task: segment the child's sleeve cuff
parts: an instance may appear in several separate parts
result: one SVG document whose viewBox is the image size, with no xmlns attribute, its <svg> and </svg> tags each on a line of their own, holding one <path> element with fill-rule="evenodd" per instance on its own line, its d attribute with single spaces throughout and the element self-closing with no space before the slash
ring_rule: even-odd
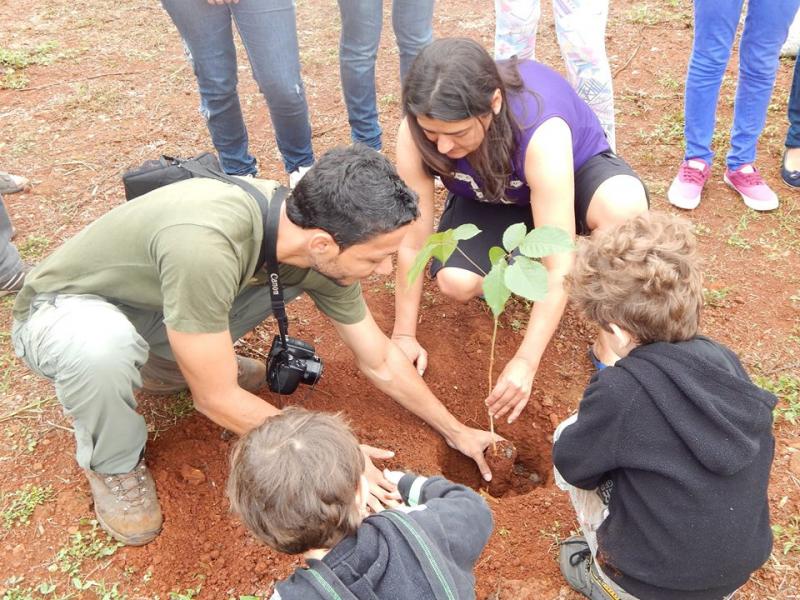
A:
<svg viewBox="0 0 800 600">
<path fill-rule="evenodd" d="M 422 492 L 422 488 L 428 478 L 422 476 L 418 476 L 412 473 L 408 473 L 402 477 L 398 485 L 398 489 L 403 499 L 408 506 L 412 507 L 420 504 Z"/>
</svg>

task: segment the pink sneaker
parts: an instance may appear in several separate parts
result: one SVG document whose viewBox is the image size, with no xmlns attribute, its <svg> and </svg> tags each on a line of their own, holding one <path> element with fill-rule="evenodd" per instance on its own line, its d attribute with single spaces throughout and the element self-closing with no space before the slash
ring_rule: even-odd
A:
<svg viewBox="0 0 800 600">
<path fill-rule="evenodd" d="M 757 211 L 767 211 L 776 209 L 779 205 L 778 197 L 769 187 L 752 164 L 746 164 L 736 170 L 726 169 L 724 176 L 724 181 L 740 194 L 746 206 Z"/>
<path fill-rule="evenodd" d="M 683 162 L 680 167 L 677 175 L 670 186 L 667 196 L 670 203 L 679 208 L 690 210 L 697 208 L 700 202 L 703 188 L 710 174 L 710 167 L 706 162 L 700 159 L 690 159 Z"/>
</svg>

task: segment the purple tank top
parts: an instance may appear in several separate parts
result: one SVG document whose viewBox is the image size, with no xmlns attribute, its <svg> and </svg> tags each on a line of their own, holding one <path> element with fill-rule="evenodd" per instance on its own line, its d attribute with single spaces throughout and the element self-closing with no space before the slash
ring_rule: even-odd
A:
<svg viewBox="0 0 800 600">
<path fill-rule="evenodd" d="M 512 158 L 513 171 L 507 186 L 502 202 L 511 204 L 528 205 L 530 201 L 530 190 L 524 172 L 525 154 L 531 138 L 538 127 L 545 121 L 553 117 L 561 117 L 571 129 L 572 137 L 574 171 L 578 171 L 589 158 L 610 149 L 600 122 L 589 106 L 575 92 L 568 82 L 559 74 L 543 64 L 533 61 L 521 61 L 518 65 L 519 72 L 526 88 L 519 94 L 509 95 L 509 107 L 521 130 L 521 139 Z M 454 177 L 442 177 L 443 183 L 448 190 L 459 196 L 488 202 L 481 190 L 481 182 L 465 157 L 456 161 Z"/>
</svg>

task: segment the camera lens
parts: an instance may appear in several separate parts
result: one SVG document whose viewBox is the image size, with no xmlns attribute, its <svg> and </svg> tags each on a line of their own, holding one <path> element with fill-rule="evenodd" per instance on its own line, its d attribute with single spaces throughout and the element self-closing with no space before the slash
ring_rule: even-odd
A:
<svg viewBox="0 0 800 600">
<path fill-rule="evenodd" d="M 305 369 L 303 375 L 303 383 L 307 385 L 313 385 L 317 383 L 322 375 L 323 369 L 323 364 L 321 360 L 316 357 L 305 361 Z"/>
</svg>

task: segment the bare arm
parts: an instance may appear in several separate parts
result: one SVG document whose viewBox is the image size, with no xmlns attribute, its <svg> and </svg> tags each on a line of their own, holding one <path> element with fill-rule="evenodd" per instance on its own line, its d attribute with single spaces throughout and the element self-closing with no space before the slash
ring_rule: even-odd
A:
<svg viewBox="0 0 800 600">
<path fill-rule="evenodd" d="M 419 314 L 419 308 L 424 278 L 420 277 L 410 286 L 407 281 L 407 276 L 417 254 L 433 230 L 433 208 L 434 186 L 433 178 L 424 169 L 422 158 L 413 140 L 405 118 L 401 123 L 398 135 L 396 155 L 398 173 L 407 185 L 418 194 L 420 216 L 401 244 L 398 251 L 395 293 L 395 322 L 392 337 L 411 361 L 416 363 L 419 374 L 423 374 L 427 363 L 427 355 L 416 339 L 416 331 Z"/>
<path fill-rule="evenodd" d="M 397 345 L 384 335 L 368 311 L 366 317 L 359 323 L 349 325 L 333 322 L 342 339 L 355 355 L 357 365 L 376 387 L 423 420 L 443 436 L 448 444 L 473 459 L 486 479 L 491 479 L 490 471 L 483 457 L 483 452 L 492 440 L 491 433 L 466 427 L 455 418 L 430 390 Z"/>
<path fill-rule="evenodd" d="M 565 275 L 571 270 L 574 258 L 572 253 L 560 253 L 542 259 L 548 274 L 548 291 L 544 300 L 534 303 L 524 338 L 514 357 L 509 361 L 486 402 L 493 414 L 499 419 L 510 412 L 509 421 L 515 420 L 529 400 L 535 374 L 538 369 L 541 358 L 560 321 L 567 303 L 567 295 L 563 284 Z M 541 125 L 534 134 L 526 151 L 525 172 L 531 191 L 531 204 L 534 222 L 537 227 L 546 225 L 558 227 L 568 232 L 574 239 L 575 231 L 574 194 L 574 171 L 571 133 L 567 124 L 559 118 L 552 118 Z"/>
<path fill-rule="evenodd" d="M 228 331 L 217 333 L 188 333 L 178 332 L 167 328 L 168 339 L 179 366 L 191 389 L 194 403 L 197 410 L 221 426 L 240 435 L 258 426 L 271 416 L 278 414 L 279 410 L 261 398 L 239 387 L 237 379 L 237 363 L 231 337 Z"/>
</svg>

